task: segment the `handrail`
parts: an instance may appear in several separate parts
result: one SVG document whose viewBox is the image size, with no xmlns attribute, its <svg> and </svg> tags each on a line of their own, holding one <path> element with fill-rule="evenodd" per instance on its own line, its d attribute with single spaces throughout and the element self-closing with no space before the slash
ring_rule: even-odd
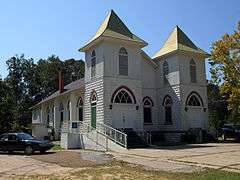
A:
<svg viewBox="0 0 240 180">
<path fill-rule="evenodd" d="M 151 140 L 152 142 L 151 138 L 152 139 L 151 135 L 152 137 L 151 133 L 150 133 L 145 130 L 141 131 L 138 131 L 137 133 L 147 144 L 151 145 Z"/>
<path fill-rule="evenodd" d="M 62 132 L 78 133 L 85 134 L 89 138 L 90 134 L 96 132 L 96 140 L 98 137 L 97 133 L 98 134 L 100 134 L 106 137 L 107 138 L 106 141 L 107 143 L 107 139 L 110 139 L 116 143 L 127 148 L 127 134 L 124 133 L 112 127 L 102 123 L 97 123 L 96 129 L 92 127 L 89 123 L 82 122 L 80 121 L 75 121 L 77 122 L 71 121 L 73 122 L 65 122 L 62 129 Z M 73 129 L 72 124 L 73 123 L 77 123 L 75 127 Z M 96 142 L 97 143 L 98 143 L 97 139 Z M 108 148 L 107 146 L 106 149 Z M 93 138 L 92 140 L 94 140 Z"/>
<path fill-rule="evenodd" d="M 119 144 L 125 147 L 126 149 L 127 147 L 127 134 L 120 131 L 116 129 L 115 129 L 112 127 L 102 123 L 97 123 L 97 129 L 104 134 L 110 139 L 114 141 L 114 142 Z"/>
<path fill-rule="evenodd" d="M 74 121 L 70 122 L 65 122 L 65 123 L 62 129 L 62 132 L 66 132 L 76 134 L 82 134 L 86 135 L 86 137 L 90 139 L 98 145 L 101 146 L 107 150 L 108 150 L 108 137 L 104 134 L 99 131 L 91 126 L 89 123 L 85 123 L 80 121 Z M 99 143 L 98 133 L 106 137 L 105 146 L 101 143 Z M 74 128 L 72 127 L 72 123 L 77 123 L 76 128 Z"/>
</svg>

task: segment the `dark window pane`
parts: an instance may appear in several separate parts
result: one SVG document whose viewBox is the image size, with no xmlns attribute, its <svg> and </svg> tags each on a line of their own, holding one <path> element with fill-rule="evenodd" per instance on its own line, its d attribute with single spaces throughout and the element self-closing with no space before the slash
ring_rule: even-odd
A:
<svg viewBox="0 0 240 180">
<path fill-rule="evenodd" d="M 152 123 L 152 121 L 151 108 L 149 107 L 145 107 L 144 110 L 144 123 Z"/>
<path fill-rule="evenodd" d="M 123 90 L 119 92 L 118 93 L 115 98 L 114 103 L 122 103 L 126 104 L 127 103 L 131 104 L 132 102 L 132 100 L 130 96 L 126 91 Z"/>
<path fill-rule="evenodd" d="M 119 75 L 128 75 L 128 56 L 123 55 L 119 55 Z"/>
<path fill-rule="evenodd" d="M 172 117 L 171 106 L 167 106 L 166 108 L 165 106 L 165 123 L 168 124 L 172 124 Z"/>
<path fill-rule="evenodd" d="M 83 108 L 79 108 L 79 121 L 83 121 Z"/>
</svg>

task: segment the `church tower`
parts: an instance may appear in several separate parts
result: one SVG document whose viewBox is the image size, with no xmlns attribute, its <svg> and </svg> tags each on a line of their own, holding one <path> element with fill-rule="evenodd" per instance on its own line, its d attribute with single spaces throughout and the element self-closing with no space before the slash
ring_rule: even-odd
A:
<svg viewBox="0 0 240 180">
<path fill-rule="evenodd" d="M 190 128 L 199 128 L 206 129 L 208 117 L 207 108 L 207 90 L 205 72 L 205 58 L 208 57 L 208 54 L 196 46 L 177 25 L 170 34 L 168 38 L 160 50 L 154 55 L 153 60 L 159 64 L 159 73 L 158 94 L 160 100 L 159 105 L 161 108 L 159 116 L 163 129 L 173 131 L 184 131 Z"/>
<path fill-rule="evenodd" d="M 123 128 L 131 128 L 137 130 L 143 130 L 142 114 L 142 110 L 140 107 L 142 100 L 141 65 L 141 49 L 147 45 L 145 41 L 133 34 L 112 9 L 108 14 L 92 39 L 81 48 L 80 51 L 85 52 L 85 61 L 86 59 L 85 68 L 85 120 L 90 121 L 93 127 L 97 127 L 97 123 L 103 123 L 118 129 Z"/>
</svg>

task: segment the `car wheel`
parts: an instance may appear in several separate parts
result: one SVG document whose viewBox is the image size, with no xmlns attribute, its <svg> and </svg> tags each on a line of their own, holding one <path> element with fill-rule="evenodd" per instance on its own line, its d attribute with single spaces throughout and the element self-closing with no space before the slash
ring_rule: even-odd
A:
<svg viewBox="0 0 240 180">
<path fill-rule="evenodd" d="M 27 146 L 25 149 L 25 154 L 27 155 L 31 155 L 33 152 L 33 148 L 31 146 Z"/>
<path fill-rule="evenodd" d="M 14 152 L 12 151 L 8 151 L 8 154 L 12 154 Z"/>
<path fill-rule="evenodd" d="M 225 142 L 226 138 L 226 136 L 223 132 L 222 136 L 222 140 L 224 140 Z"/>
<path fill-rule="evenodd" d="M 46 153 L 46 150 L 40 150 L 40 154 L 42 154 Z"/>
</svg>

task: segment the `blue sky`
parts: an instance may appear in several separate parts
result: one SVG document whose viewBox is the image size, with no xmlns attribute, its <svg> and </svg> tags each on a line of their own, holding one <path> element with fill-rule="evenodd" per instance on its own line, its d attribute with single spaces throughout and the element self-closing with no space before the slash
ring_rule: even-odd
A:
<svg viewBox="0 0 240 180">
<path fill-rule="evenodd" d="M 0 76 L 5 77 L 7 73 L 5 62 L 7 59 L 16 54 L 20 54 L 24 53 L 27 57 L 33 57 L 34 59 L 45 58 L 53 54 L 58 55 L 61 59 L 74 58 L 79 59 L 84 58 L 83 54 L 76 50 L 92 37 L 110 9 L 113 9 L 130 29 L 134 33 L 150 44 L 144 49 L 151 57 L 160 48 L 175 25 L 179 25 L 182 30 L 190 37 L 195 44 L 206 51 L 210 52 L 211 43 L 219 38 L 226 32 L 233 33 L 237 23 L 240 19 L 240 0 L 214 0 L 208 1 L 200 0 L 196 1 L 190 0 L 161 1 L 153 0 L 80 0 L 43 0 L 39 1 L 33 0 L 2 0 L 0 3 Z M 207 72 L 210 68 L 207 64 Z M 209 79 L 209 73 L 207 75 Z"/>
</svg>

